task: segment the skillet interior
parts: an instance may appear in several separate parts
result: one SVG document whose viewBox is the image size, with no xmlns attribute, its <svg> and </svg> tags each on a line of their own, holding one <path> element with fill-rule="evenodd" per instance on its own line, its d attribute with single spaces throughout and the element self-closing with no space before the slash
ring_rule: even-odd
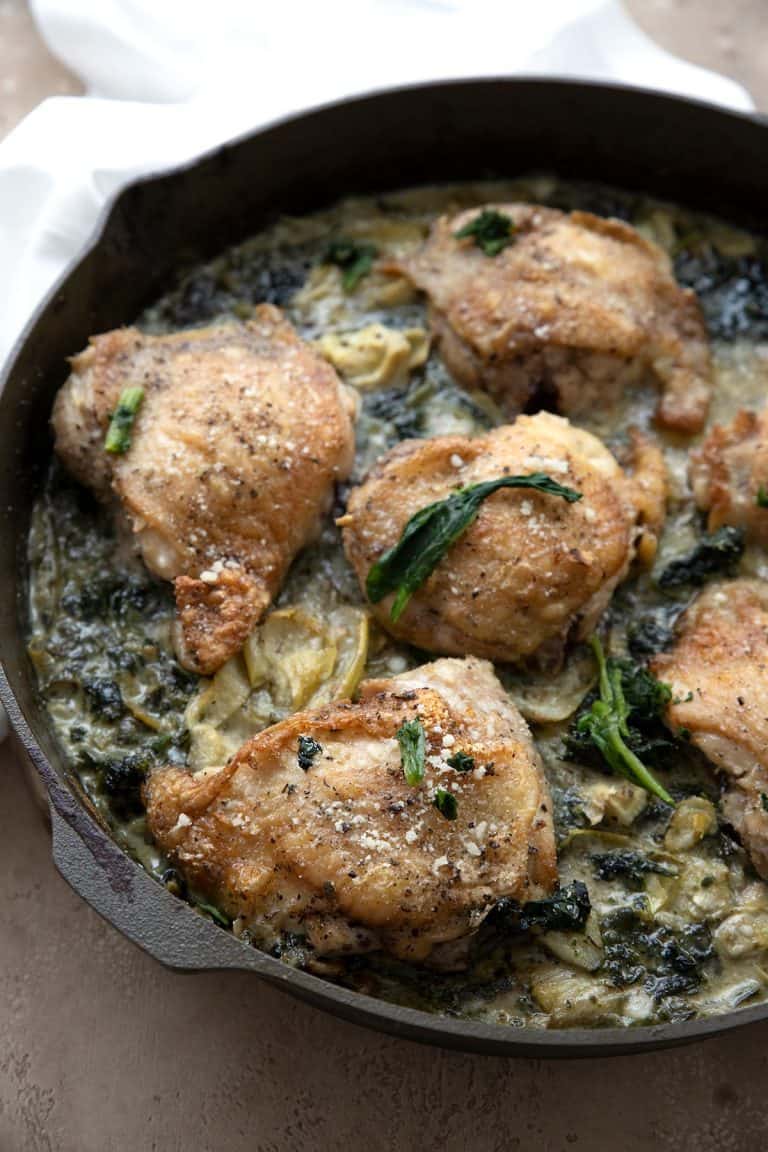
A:
<svg viewBox="0 0 768 1152">
<path fill-rule="evenodd" d="M 0 559 L 7 588 L 15 590 L 3 603 L 0 633 L 8 678 L 19 705 L 11 714 L 51 791 L 54 808 L 54 855 L 61 870 L 86 899 L 130 936 L 163 961 L 183 968 L 250 967 L 305 997 L 350 1017 L 425 1040 L 485 1051 L 571 1055 L 626 1051 L 652 1044 L 681 1042 L 767 1015 L 764 1005 L 702 1022 L 633 1030 L 531 1033 L 448 1020 L 373 1001 L 290 969 L 214 929 L 137 869 L 84 812 L 34 696 L 20 623 L 21 564 L 31 502 L 49 453 L 47 421 L 52 395 L 64 378 L 66 354 L 86 343 L 89 333 L 113 327 L 131 317 L 167 286 L 179 265 L 211 254 L 266 225 L 279 212 L 303 212 L 348 193 L 491 174 L 510 175 L 536 168 L 643 189 L 756 226 L 765 196 L 766 178 L 756 161 L 766 130 L 758 122 L 690 103 L 638 92 L 556 82 L 502 81 L 433 86 L 375 96 L 295 118 L 227 148 L 182 171 L 127 188 L 110 210 L 94 246 L 67 276 L 32 325 L 8 374 L 2 400 L 4 447 L 0 477 L 0 508 L 8 546 Z"/>
</svg>

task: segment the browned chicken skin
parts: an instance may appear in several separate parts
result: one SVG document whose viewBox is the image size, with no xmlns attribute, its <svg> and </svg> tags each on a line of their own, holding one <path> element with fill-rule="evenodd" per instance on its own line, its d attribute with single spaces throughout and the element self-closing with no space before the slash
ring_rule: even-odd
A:
<svg viewBox="0 0 768 1152">
<path fill-rule="evenodd" d="M 723 799 L 723 813 L 738 831 L 759 873 L 768 880 L 768 679 L 768 584 L 754 580 L 741 579 L 712 585 L 699 595 L 680 621 L 675 648 L 654 658 L 652 672 L 672 687 L 673 697 L 666 717 L 672 729 L 686 728 L 691 740 L 728 779 L 729 788 Z"/>
<path fill-rule="evenodd" d="M 329 508 L 335 482 L 348 476 L 353 456 L 352 403 L 331 367 L 302 340 L 277 309 L 263 304 L 246 324 L 228 324 L 154 337 L 128 327 L 98 336 L 72 362 L 72 375 L 57 396 L 53 416 L 57 452 L 70 471 L 105 501 L 116 496 L 135 533 L 146 564 L 156 575 L 174 581 L 180 621 L 182 660 L 195 671 L 209 674 L 235 653 L 274 597 L 294 556 L 318 532 L 320 517 Z M 144 399 L 132 429 L 132 444 L 125 455 L 110 455 L 104 448 L 105 432 L 123 389 L 133 386 L 144 388 Z"/>
<path fill-rule="evenodd" d="M 352 490 L 344 523 L 344 547 L 363 589 L 372 564 L 397 542 L 410 516 L 460 487 L 510 474 L 548 473 L 554 480 L 583 494 L 580 502 L 570 504 L 555 496 L 525 489 L 498 491 L 483 502 L 476 520 L 448 551 L 395 624 L 390 618 L 391 596 L 373 607 L 380 624 L 394 635 L 428 651 L 450 654 L 473 654 L 500 661 L 518 662 L 536 654 L 542 664 L 559 665 L 568 640 L 589 635 L 616 587 L 627 574 L 641 532 L 648 532 L 649 559 L 664 516 L 666 473 L 660 450 L 648 440 L 635 436 L 635 476 L 628 476 L 600 440 L 560 417 L 541 412 L 473 439 L 456 436 L 405 442 L 382 458 L 362 485 Z"/>
<path fill-rule="evenodd" d="M 401 269 L 429 298 L 431 327 L 446 366 L 464 386 L 485 388 L 511 417 L 523 410 L 532 400 L 570 415 L 612 403 L 624 388 L 648 376 L 660 383 L 659 423 L 688 434 L 703 428 L 709 404 L 711 368 L 705 325 L 695 295 L 675 282 L 667 255 L 627 224 L 581 212 L 566 213 L 534 205 L 503 204 L 486 206 L 509 217 L 516 227 L 512 243 L 493 257 L 471 242 L 454 235 L 477 216 L 478 208 L 438 220 L 423 248 L 400 264 Z"/>
<path fill-rule="evenodd" d="M 499 897 L 528 900 L 551 891 L 557 876 L 550 800 L 541 764 L 529 732 L 486 661 L 441 660 L 395 677 L 363 685 L 360 703 L 342 702 L 293 716 L 250 739 L 227 765 L 193 774 L 177 766 L 154 772 L 145 787 L 148 823 L 155 839 L 194 888 L 263 940 L 285 931 L 304 931 L 319 955 L 384 948 L 407 960 L 439 960 L 441 949 L 469 937 Z M 425 778 L 413 787 L 405 781 L 396 734 L 403 723 L 419 717 L 426 734 Z M 457 818 L 449 820 L 433 805 L 437 786 L 452 792 L 457 801 Z M 296 759 L 301 735 L 321 746 L 304 770 Z M 446 762 L 459 749 L 474 758 L 474 769 L 460 773 Z"/>
<path fill-rule="evenodd" d="M 711 532 L 725 524 L 743 527 L 751 539 L 762 544 L 768 543 L 768 509 L 758 502 L 759 494 L 768 492 L 768 408 L 758 413 L 740 410 L 729 425 L 712 427 L 701 447 L 691 453 L 689 472 L 692 489 L 699 508 L 708 511 L 708 526 Z"/>
</svg>

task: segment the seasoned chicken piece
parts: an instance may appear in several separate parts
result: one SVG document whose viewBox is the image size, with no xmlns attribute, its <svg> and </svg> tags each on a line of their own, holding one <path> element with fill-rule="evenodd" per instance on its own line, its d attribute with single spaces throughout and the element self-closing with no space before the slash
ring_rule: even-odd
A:
<svg viewBox="0 0 768 1152">
<path fill-rule="evenodd" d="M 657 417 L 662 425 L 688 434 L 702 428 L 708 411 L 711 369 L 706 331 L 696 296 L 675 282 L 667 255 L 627 224 L 581 212 L 565 213 L 531 204 L 501 204 L 486 207 L 511 219 L 515 228 L 511 243 L 494 257 L 468 239 L 455 236 L 478 217 L 478 208 L 438 220 L 423 248 L 397 266 L 429 297 L 431 327 L 443 359 L 454 377 L 466 386 L 485 388 L 511 417 L 533 402 L 571 415 L 611 404 L 625 388 L 649 376 L 663 389 Z"/>
<path fill-rule="evenodd" d="M 182 660 L 193 670 L 208 675 L 235 653 L 274 597 L 294 556 L 319 531 L 320 519 L 330 506 L 335 482 L 348 476 L 354 455 L 353 404 L 331 366 L 300 339 L 278 310 L 264 304 L 246 324 L 228 324 L 154 337 L 128 327 L 93 338 L 85 351 L 72 359 L 72 374 L 57 396 L 53 413 L 56 450 L 68 469 L 104 501 L 116 497 L 135 533 L 146 565 L 159 577 L 173 581 L 180 621 Z M 120 397 L 127 387 L 141 387 L 145 394 L 131 431 L 131 445 L 122 456 L 105 451 L 105 434 Z"/>
<path fill-rule="evenodd" d="M 655 676 L 671 685 L 673 696 L 666 718 L 672 729 L 687 728 L 691 740 L 728 779 L 728 788 L 722 803 L 724 815 L 738 831 L 759 873 L 768 880 L 768 585 L 760 581 L 742 579 L 711 585 L 696 598 L 679 623 L 677 640 L 673 649 L 654 658 L 652 666 Z"/>
<path fill-rule="evenodd" d="M 497 900 L 504 896 L 525 901 L 549 892 L 556 882 L 556 862 L 550 799 L 541 764 L 526 724 L 504 693 L 489 663 L 472 659 L 437 661 L 393 678 L 364 683 L 360 703 L 341 702 L 293 716 L 250 739 L 227 765 L 193 774 L 177 766 L 154 772 L 145 786 L 148 824 L 155 839 L 198 894 L 213 901 L 263 944 L 282 932 L 304 932 L 318 954 L 383 948 L 406 960 L 439 962 L 442 944 L 456 957 L 456 943 L 474 932 Z M 426 737 L 425 777 L 419 784 L 406 783 L 397 734 L 403 724 L 419 719 Z M 454 819 L 435 806 L 437 788 L 450 792 L 457 805 Z M 459 751 L 474 759 L 467 771 L 452 767 L 447 761 Z"/>
<path fill-rule="evenodd" d="M 352 490 L 344 523 L 344 547 L 364 591 L 371 566 L 398 541 L 410 516 L 462 487 L 508 475 L 544 474 L 583 495 L 577 503 L 531 489 L 502 489 L 483 501 L 476 519 L 452 545 L 395 623 L 390 617 L 391 595 L 373 608 L 381 625 L 396 637 L 428 651 L 450 654 L 473 654 L 499 661 L 519 662 L 536 654 L 541 666 L 558 667 L 567 642 L 590 634 L 619 582 L 626 576 L 642 531 L 648 531 L 647 558 L 652 559 L 656 534 L 664 517 L 666 474 L 660 449 L 636 434 L 634 440 L 636 475 L 629 477 L 601 441 L 563 418 L 542 412 L 472 439 L 456 436 L 404 442 L 382 458 L 362 485 Z"/>
<path fill-rule="evenodd" d="M 691 453 L 689 475 L 695 498 L 699 507 L 708 512 L 708 528 L 713 531 L 725 524 L 743 527 L 750 538 L 760 543 L 768 544 L 768 509 L 757 501 L 762 493 L 764 501 L 768 501 L 768 408 L 758 413 L 741 409 L 729 425 L 713 427 L 700 448 Z"/>
</svg>

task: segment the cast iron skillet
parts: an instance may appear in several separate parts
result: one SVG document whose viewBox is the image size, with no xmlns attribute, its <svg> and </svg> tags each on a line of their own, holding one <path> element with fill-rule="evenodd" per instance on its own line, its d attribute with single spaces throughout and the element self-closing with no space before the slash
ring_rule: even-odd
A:
<svg viewBox="0 0 768 1152">
<path fill-rule="evenodd" d="M 54 741 L 25 651 L 24 558 L 30 511 L 50 455 L 48 421 L 53 395 L 67 374 L 66 357 L 84 347 L 90 335 L 128 322 L 171 285 L 180 266 L 211 255 L 271 223 L 280 214 L 313 211 L 341 196 L 426 182 L 517 175 L 537 169 L 625 186 L 713 211 L 757 229 L 764 223 L 768 201 L 768 122 L 693 102 L 634 89 L 564 81 L 507 79 L 443 83 L 378 93 L 285 119 L 168 174 L 136 181 L 109 204 L 91 241 L 38 310 L 11 357 L 0 385 L 0 646 L 3 668 L 0 693 L 13 725 L 49 792 L 55 865 L 75 890 L 121 932 L 166 965 L 183 970 L 248 969 L 299 997 L 347 1019 L 405 1037 L 459 1049 L 496 1054 L 538 1056 L 609 1055 L 679 1044 L 768 1018 L 768 1005 L 737 1010 L 708 1020 L 624 1029 L 539 1031 L 482 1024 L 398 1007 L 346 990 L 292 968 L 225 933 L 168 892 L 119 849 L 87 804 Z"/>
</svg>

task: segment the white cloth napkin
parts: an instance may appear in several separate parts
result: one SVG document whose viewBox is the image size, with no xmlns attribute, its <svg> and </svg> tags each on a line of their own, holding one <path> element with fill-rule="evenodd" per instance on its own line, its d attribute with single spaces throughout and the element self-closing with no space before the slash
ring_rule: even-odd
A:
<svg viewBox="0 0 768 1152">
<path fill-rule="evenodd" d="M 754 107 L 747 93 L 733 81 L 683 62 L 658 48 L 633 24 L 617 0 L 397 0 L 216 0 L 45 0 L 32 0 L 33 11 L 50 49 L 83 78 L 90 97 L 45 100 L 0 146 L 0 260 L 5 288 L 0 293 L 0 361 L 4 358 L 30 313 L 86 239 L 107 197 L 136 175 L 177 164 L 277 115 L 349 94 L 416 80 L 513 73 L 570 75 L 621 81 L 696 96 L 742 110 Z"/>
<path fill-rule="evenodd" d="M 136 175 L 175 165 L 274 117 L 338 97 L 413 81 L 476 75 L 547 74 L 619 81 L 698 97 L 736 109 L 754 108 L 747 91 L 728 79 L 685 63 L 660 49 L 633 24 L 617 0 L 375 0 L 215 0 L 31 0 L 40 31 L 54 53 L 84 79 L 88 98 L 53 98 L 41 104 L 0 145 L 0 362 L 5 359 L 33 310 L 89 236 L 105 200 Z"/>
</svg>

